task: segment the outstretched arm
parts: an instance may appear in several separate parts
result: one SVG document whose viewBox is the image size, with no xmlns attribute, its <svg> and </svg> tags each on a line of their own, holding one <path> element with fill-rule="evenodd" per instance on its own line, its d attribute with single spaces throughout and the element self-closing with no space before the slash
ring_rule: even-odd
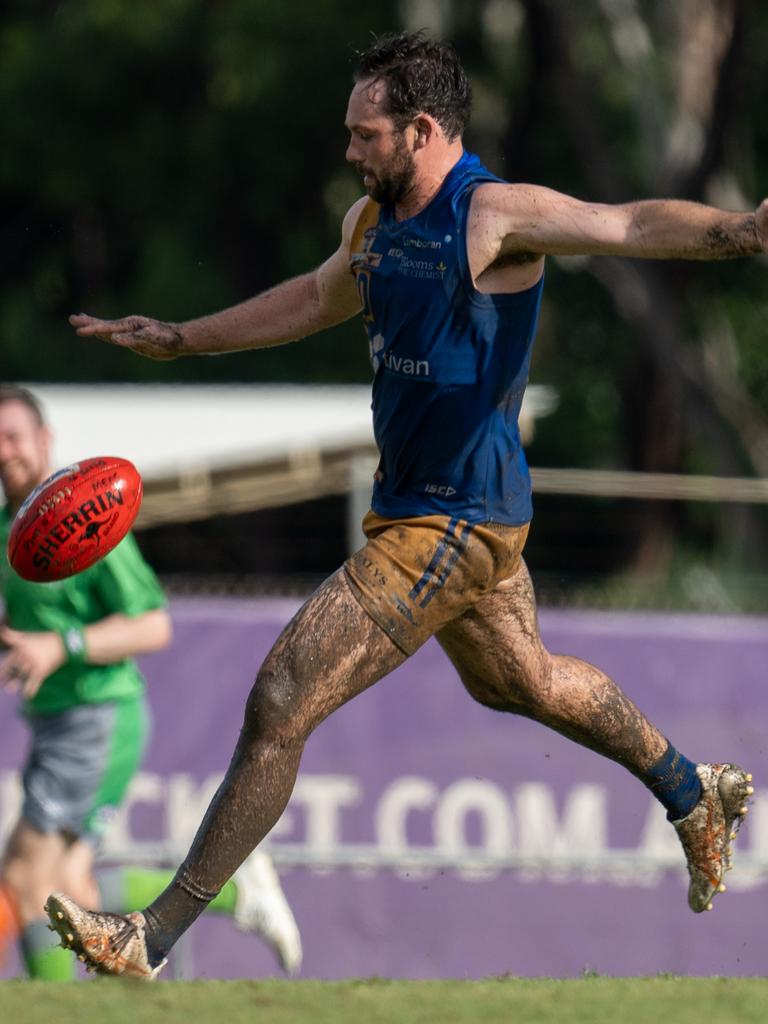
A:
<svg viewBox="0 0 768 1024">
<path fill-rule="evenodd" d="M 69 318 L 79 336 L 96 338 L 156 359 L 171 359 L 181 355 L 213 354 L 278 345 L 305 337 L 348 319 L 360 310 L 360 300 L 349 267 L 349 248 L 352 235 L 365 198 L 350 208 L 343 222 L 341 247 L 316 270 L 284 282 L 238 305 L 201 318 L 180 323 L 171 323 L 140 316 L 130 316 L 114 320 L 102 320 L 82 313 Z"/>
<path fill-rule="evenodd" d="M 519 253 L 542 255 L 615 255 L 644 258 L 709 260 L 752 255 L 768 251 L 768 199 L 754 212 L 734 213 L 683 200 L 648 200 L 618 205 L 586 203 L 546 188 L 527 185 L 493 185 L 479 188 L 472 209 L 473 223 L 489 232 L 489 243 L 497 248 L 497 256 Z"/>
</svg>

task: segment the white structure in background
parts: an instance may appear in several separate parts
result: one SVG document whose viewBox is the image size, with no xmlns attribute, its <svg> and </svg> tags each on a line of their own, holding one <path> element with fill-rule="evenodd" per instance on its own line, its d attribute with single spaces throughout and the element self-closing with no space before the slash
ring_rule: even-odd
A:
<svg viewBox="0 0 768 1024">
<path fill-rule="evenodd" d="M 132 460 L 144 478 L 145 496 L 137 526 L 141 528 L 163 522 L 185 521 L 296 503 L 333 494 L 350 493 L 349 547 L 357 547 L 361 536 L 358 525 L 369 504 L 376 454 L 372 430 L 369 385 L 304 386 L 294 385 L 54 385 L 29 383 L 28 387 L 42 400 L 55 432 L 54 463 L 57 468 L 93 455 L 118 455 Z M 535 419 L 552 411 L 557 403 L 552 388 L 533 385 L 526 391 L 520 422 L 525 443 L 532 437 Z"/>
</svg>

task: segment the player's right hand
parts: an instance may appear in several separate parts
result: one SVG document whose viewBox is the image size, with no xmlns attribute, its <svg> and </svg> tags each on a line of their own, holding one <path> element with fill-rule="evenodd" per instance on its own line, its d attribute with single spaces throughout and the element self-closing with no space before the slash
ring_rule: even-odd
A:
<svg viewBox="0 0 768 1024">
<path fill-rule="evenodd" d="M 104 320 L 83 313 L 69 316 L 69 321 L 80 337 L 92 337 L 120 347 L 127 347 L 139 354 L 157 360 L 167 360 L 177 358 L 183 351 L 183 340 L 181 330 L 177 324 L 164 322 L 141 316 L 132 316 L 111 320 Z"/>
</svg>

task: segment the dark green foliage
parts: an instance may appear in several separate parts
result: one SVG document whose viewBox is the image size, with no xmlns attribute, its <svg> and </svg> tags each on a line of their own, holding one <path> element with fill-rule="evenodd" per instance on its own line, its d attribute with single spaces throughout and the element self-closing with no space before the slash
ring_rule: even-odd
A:
<svg viewBox="0 0 768 1024">
<path fill-rule="evenodd" d="M 230 304 L 321 262 L 338 246 L 340 218 L 362 188 L 344 161 L 344 117 L 355 49 L 363 49 L 375 32 L 401 29 L 412 5 L 349 0 L 228 0 L 62 0 L 56 3 L 6 3 L 0 29 L 0 120 L 3 126 L 0 316 L 0 378 L 14 380 L 239 381 L 362 381 L 370 377 L 364 334 L 355 320 L 301 345 L 221 358 L 156 363 L 73 337 L 65 316 L 80 309 L 107 316 L 136 312 L 183 320 Z M 441 31 L 454 41 L 467 66 L 477 102 L 467 142 L 500 174 L 609 203 L 669 194 L 747 210 L 768 192 L 768 76 L 764 75 L 768 9 L 754 0 L 670 4 L 664 0 L 625 5 L 555 0 L 455 0 L 418 8 L 420 17 L 443 11 Z M 533 379 L 558 388 L 558 412 L 540 423 L 530 454 L 534 463 L 768 476 L 768 294 L 765 261 L 632 267 L 624 261 L 551 261 Z M 752 567 L 768 558 L 765 517 L 741 510 L 735 533 L 730 512 L 707 510 L 699 547 L 737 559 L 746 545 Z M 638 551 L 653 532 L 678 535 L 691 525 L 678 512 L 638 524 Z"/>
</svg>

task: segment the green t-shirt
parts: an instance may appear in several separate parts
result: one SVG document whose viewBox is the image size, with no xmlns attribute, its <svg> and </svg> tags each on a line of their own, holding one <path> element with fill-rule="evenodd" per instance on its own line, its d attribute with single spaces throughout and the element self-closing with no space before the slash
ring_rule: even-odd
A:
<svg viewBox="0 0 768 1024">
<path fill-rule="evenodd" d="M 121 613 L 130 617 L 165 606 L 166 598 L 154 572 L 144 560 L 132 535 L 128 535 L 108 555 L 85 571 L 64 580 L 41 583 L 26 582 L 12 570 L 7 559 L 7 542 L 11 519 L 7 508 L 0 508 L 0 587 L 5 605 L 5 619 L 11 628 L 28 632 L 51 631 L 61 632 L 71 627 L 84 627 L 115 613 Z M 37 694 L 24 707 L 30 711 L 48 713 L 79 705 L 133 697 L 144 692 L 145 682 L 134 660 L 127 659 L 110 665 L 94 665 L 67 662 L 44 681 Z"/>
</svg>

